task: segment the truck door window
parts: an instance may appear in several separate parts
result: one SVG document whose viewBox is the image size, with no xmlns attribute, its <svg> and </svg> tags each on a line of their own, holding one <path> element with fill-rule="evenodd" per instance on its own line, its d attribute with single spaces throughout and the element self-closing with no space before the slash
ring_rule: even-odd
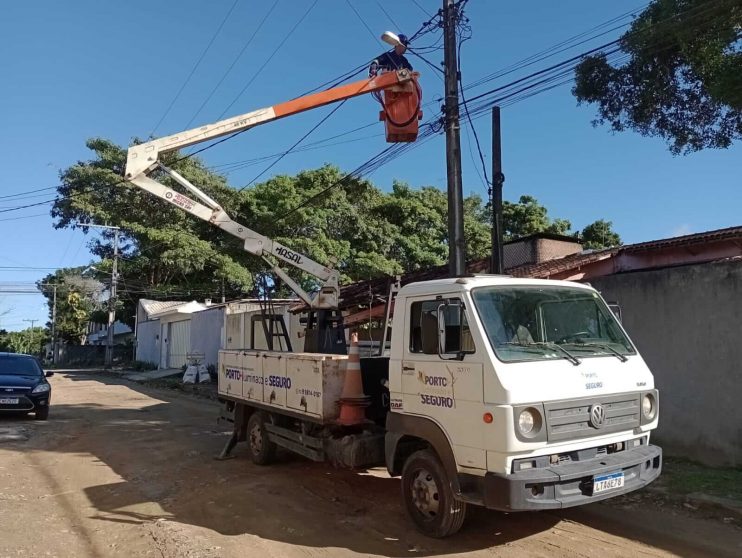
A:
<svg viewBox="0 0 742 558">
<path fill-rule="evenodd" d="M 446 353 L 455 354 L 460 352 L 473 353 L 475 348 L 465 311 L 459 299 L 453 299 L 443 300 L 439 299 L 412 303 L 410 313 L 410 352 L 415 353 L 438 355 L 438 321 L 437 316 L 438 308 L 441 304 L 450 303 L 445 307 Z"/>
</svg>

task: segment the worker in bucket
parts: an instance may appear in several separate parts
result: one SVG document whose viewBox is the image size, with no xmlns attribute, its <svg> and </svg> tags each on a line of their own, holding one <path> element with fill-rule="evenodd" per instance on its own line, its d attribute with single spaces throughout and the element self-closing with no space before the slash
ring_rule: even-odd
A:
<svg viewBox="0 0 742 558">
<path fill-rule="evenodd" d="M 405 69 L 412 71 L 412 66 L 404 55 L 409 41 L 405 34 L 398 35 L 399 43 L 390 51 L 388 51 L 377 57 L 371 64 L 369 70 L 369 77 L 374 77 L 380 73 Z"/>
</svg>

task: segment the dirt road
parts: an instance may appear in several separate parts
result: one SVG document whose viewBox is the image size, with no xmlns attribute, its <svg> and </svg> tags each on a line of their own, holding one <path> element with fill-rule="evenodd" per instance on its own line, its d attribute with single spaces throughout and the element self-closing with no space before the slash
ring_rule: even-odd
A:
<svg viewBox="0 0 742 558">
<path fill-rule="evenodd" d="M 707 556 L 742 555 L 742 532 L 735 526 L 658 508 L 625 509 L 621 506 L 600 504 L 566 512 L 507 515 L 475 509 L 459 536 L 442 541 L 426 539 L 413 530 L 400 507 L 399 479 L 390 479 L 382 469 L 362 473 L 339 470 L 287 456 L 271 468 L 260 468 L 249 463 L 244 448 L 238 448 L 236 459 L 220 462 L 212 460 L 227 439 L 227 430 L 215 424 L 216 403 L 146 388 L 107 377 L 82 373 L 64 373 L 53 376 L 53 407 L 48 423 L 25 418 L 0 417 L 0 556 L 152 557 L 332 557 L 365 555 L 400 556 Z"/>
</svg>

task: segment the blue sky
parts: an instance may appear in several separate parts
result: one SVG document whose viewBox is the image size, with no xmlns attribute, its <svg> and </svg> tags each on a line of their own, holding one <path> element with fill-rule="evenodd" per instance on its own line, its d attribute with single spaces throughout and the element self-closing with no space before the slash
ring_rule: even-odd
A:
<svg viewBox="0 0 742 558">
<path fill-rule="evenodd" d="M 84 141 L 99 135 L 126 145 L 133 136 L 146 137 L 161 117 L 226 14 L 234 0 L 183 0 L 122 2 L 29 0 L 5 4 L 0 22 L 0 110 L 2 114 L 0 196 L 56 185 L 59 170 L 89 157 Z M 742 198 L 739 175 L 742 147 L 677 157 L 670 154 L 663 142 L 629 132 L 617 135 L 591 125 L 594 108 L 577 107 L 567 85 L 503 109 L 502 119 L 505 198 L 513 201 L 523 194 L 535 195 L 553 217 L 567 218 L 578 229 L 600 217 L 611 220 L 625 242 L 636 242 L 741 224 L 738 212 Z M 349 70 L 386 49 L 369 32 L 344 0 L 320 0 L 228 112 L 229 116 L 287 100 Z M 609 2 L 570 0 L 563 2 L 470 0 L 467 10 L 474 36 L 462 50 L 463 80 L 466 84 L 643 4 L 639 1 Z M 217 119 L 278 46 L 314 0 L 280 0 L 263 27 L 201 112 L 196 111 L 224 74 L 275 0 L 240 0 L 194 75 L 156 133 L 160 135 L 182 130 L 195 115 L 193 126 Z M 88 263 L 87 239 L 80 231 L 54 231 L 47 205 L 0 214 L 0 286 L 35 281 L 48 272 L 40 269 L 7 270 L 9 266 L 55 268 Z M 204 154 L 207 163 L 217 165 L 284 151 L 330 110 L 325 108 L 255 129 Z M 349 171 L 384 147 L 380 125 L 346 137 L 348 143 L 286 156 L 267 176 L 333 163 Z M 445 188 L 444 141 L 440 136 L 376 171 L 370 179 L 387 190 L 395 177 L 418 186 L 429 185 Z M 388 29 L 411 33 L 441 5 L 437 0 L 402 0 L 379 0 L 397 25 L 393 24 L 374 0 L 349 0 L 376 35 Z M 370 97 L 349 101 L 306 141 L 315 141 L 375 121 L 379 108 Z M 46 320 L 46 306 L 39 295 L 0 295 L 0 328 L 21 329 L 28 326 L 24 319 Z M 517 74 L 513 74 L 473 91 L 473 95 L 617 37 L 618 31 Z M 471 160 L 467 134 L 462 132 L 465 192 L 486 193 Z M 442 95 L 442 82 L 430 68 L 411 57 L 422 78 L 426 101 Z M 243 186 L 264 168 L 265 162 L 229 174 L 232 185 Z M 489 166 L 489 118 L 475 121 Z M 0 199 L 0 209 L 49 199 L 44 191 L 37 198 Z M 440 51 L 428 56 L 437 63 Z"/>
</svg>

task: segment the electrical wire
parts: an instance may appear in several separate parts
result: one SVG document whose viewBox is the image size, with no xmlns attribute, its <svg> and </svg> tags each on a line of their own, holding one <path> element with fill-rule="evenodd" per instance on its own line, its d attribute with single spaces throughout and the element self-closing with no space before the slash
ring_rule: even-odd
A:
<svg viewBox="0 0 742 558">
<path fill-rule="evenodd" d="M 270 8 L 258 24 L 254 31 L 245 43 L 242 48 L 214 87 L 185 126 L 185 129 L 189 129 L 194 121 L 214 95 L 219 88 L 248 48 L 278 4 L 280 0 L 274 0 L 274 1 Z"/>
<path fill-rule="evenodd" d="M 401 31 L 402 29 L 391 16 L 383 6 L 378 0 L 375 1 L 377 5 L 387 18 L 397 30 L 397 31 Z"/>
<path fill-rule="evenodd" d="M 427 16 L 432 18 L 433 16 L 419 4 L 417 0 L 412 0 L 413 3 Z"/>
<path fill-rule="evenodd" d="M 279 162 L 288 154 L 292 152 L 297 147 L 308 137 L 322 125 L 346 103 L 347 99 L 346 99 L 339 103 L 315 125 L 290 147 L 286 150 L 263 170 L 245 185 L 237 191 L 240 192 L 250 186 Z"/>
<path fill-rule="evenodd" d="M 263 70 L 291 37 L 299 26 L 309 15 L 317 4 L 319 0 L 315 0 L 284 37 L 277 47 L 273 51 L 270 55 L 259 68 L 226 108 L 222 112 L 216 120 L 220 120 L 238 100 L 263 71 Z"/>
<path fill-rule="evenodd" d="M 369 33 L 375 42 L 380 41 L 380 40 L 376 35 L 371 29 L 361 15 L 352 4 L 350 0 L 346 0 L 347 5 L 348 5 L 358 18 Z"/>
<path fill-rule="evenodd" d="M 165 111 L 151 131 L 149 136 L 154 136 L 156 131 L 162 123 L 173 107 L 205 57 L 226 23 L 240 0 L 235 0 L 220 24 L 186 78 L 173 98 Z"/>
</svg>

